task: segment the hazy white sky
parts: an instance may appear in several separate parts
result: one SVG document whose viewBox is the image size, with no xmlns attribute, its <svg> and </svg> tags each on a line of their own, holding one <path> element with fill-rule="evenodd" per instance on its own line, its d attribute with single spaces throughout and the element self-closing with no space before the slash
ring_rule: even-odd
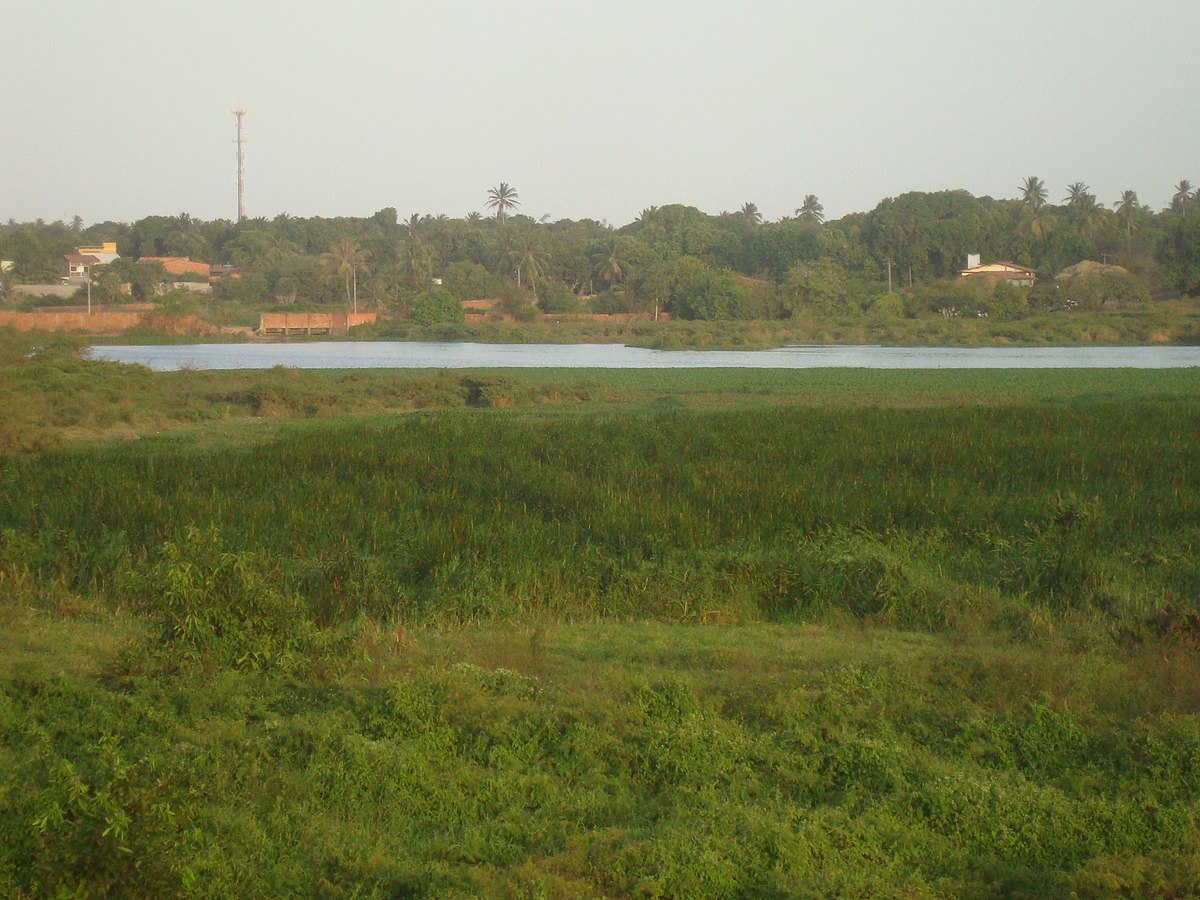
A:
<svg viewBox="0 0 1200 900">
<path fill-rule="evenodd" d="M 819 196 L 830 218 L 865 209 L 905 191 L 964 188 L 977 195 L 1014 196 L 1023 177 L 1038 174 L 1058 202 L 1070 181 L 1083 180 L 1108 204 L 1128 187 L 1156 209 L 1165 205 L 1180 178 L 1200 182 L 1200 118 L 1195 111 L 1199 0 L 977 0 L 692 2 L 407 2 L 297 0 L 292 3 L 0 0 L 0 219 L 133 220 L 150 214 L 237 217 L 233 107 L 246 106 L 246 177 L 248 215 L 368 215 L 381 208 L 459 216 L 484 207 L 487 189 L 504 180 L 518 189 L 524 213 L 628 223 L 647 205 L 681 202 L 715 213 L 754 201 L 768 220 L 791 214 L 809 192 Z"/>
</svg>

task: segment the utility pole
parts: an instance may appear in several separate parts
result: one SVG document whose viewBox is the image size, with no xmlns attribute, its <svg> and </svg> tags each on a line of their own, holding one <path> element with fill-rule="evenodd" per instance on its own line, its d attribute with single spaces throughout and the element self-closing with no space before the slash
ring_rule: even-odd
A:
<svg viewBox="0 0 1200 900">
<path fill-rule="evenodd" d="M 238 223 L 246 220 L 246 212 L 244 200 L 244 153 L 243 120 L 247 110 L 243 108 L 233 110 L 237 123 L 237 136 L 236 140 L 237 150 L 237 175 L 238 197 Z"/>
</svg>

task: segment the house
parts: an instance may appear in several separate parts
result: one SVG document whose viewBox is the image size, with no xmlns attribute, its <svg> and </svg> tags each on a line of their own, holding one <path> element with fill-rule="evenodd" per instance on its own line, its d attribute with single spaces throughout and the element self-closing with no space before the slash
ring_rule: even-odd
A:
<svg viewBox="0 0 1200 900">
<path fill-rule="evenodd" d="M 241 270 L 239 267 L 230 265 L 211 265 L 209 275 L 210 283 L 214 283 L 223 279 L 228 278 L 232 280 L 236 280 L 241 278 Z"/>
<path fill-rule="evenodd" d="M 998 262 L 986 264 L 979 264 L 978 256 L 972 255 L 968 260 L 968 267 L 960 272 L 963 279 L 978 280 L 985 282 L 992 286 L 1001 282 L 1020 287 L 1031 287 L 1036 281 L 1036 272 L 1032 269 L 1010 262 Z"/>
<path fill-rule="evenodd" d="M 210 278 L 211 266 L 207 263 L 192 260 L 188 257 L 166 257 L 144 256 L 139 258 L 139 263 L 159 263 L 167 274 L 180 276 L 189 274 L 199 276 L 206 280 Z"/>
<path fill-rule="evenodd" d="M 64 283 L 74 284 L 86 281 L 91 267 L 101 264 L 99 258 L 90 254 L 81 254 L 77 252 L 70 254 L 65 254 L 63 258 L 67 269 L 67 273 L 64 279 Z"/>
<path fill-rule="evenodd" d="M 75 253 L 82 255 L 90 255 L 96 257 L 101 265 L 107 265 L 120 257 L 117 251 L 117 246 L 116 242 L 103 242 L 100 246 L 81 247 L 77 247 Z"/>
<path fill-rule="evenodd" d="M 63 257 L 66 268 L 64 283 L 73 284 L 80 284 L 86 281 L 92 267 L 106 265 L 120 258 L 117 252 L 117 246 L 115 242 L 104 242 L 98 246 L 88 247 L 77 247 L 74 252 Z"/>
</svg>

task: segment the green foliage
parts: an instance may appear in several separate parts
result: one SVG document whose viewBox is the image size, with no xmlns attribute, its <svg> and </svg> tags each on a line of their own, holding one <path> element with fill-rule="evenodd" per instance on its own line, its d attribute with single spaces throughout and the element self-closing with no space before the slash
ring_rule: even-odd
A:
<svg viewBox="0 0 1200 900">
<path fill-rule="evenodd" d="M 48 340 L 39 347 L 0 338 L 0 368 L 26 365 L 59 416 L 87 385 L 125 397 L 161 380 L 173 395 L 204 393 L 224 408 L 294 409 L 356 396 L 470 408 L 220 435 L 213 429 L 132 442 L 0 455 L 0 895 L 800 896 L 1191 895 L 1200 885 L 1200 661 L 1194 651 L 1200 509 L 1194 374 L 1182 372 L 721 372 L 585 373 L 576 400 L 609 391 L 617 403 L 542 414 L 531 405 L 572 385 L 561 373 L 440 375 L 268 373 L 151 375 L 78 360 L 75 341 Z"/>
<path fill-rule="evenodd" d="M 1129 272 L 1110 269 L 1099 273 L 1067 279 L 1059 288 L 1060 302 L 1069 303 L 1081 309 L 1097 309 L 1103 307 L 1121 307 L 1141 305 L 1149 302 L 1150 298 L 1145 282 Z"/>
<path fill-rule="evenodd" d="M 308 649 L 316 634 L 297 600 L 279 592 L 255 555 L 225 550 L 219 532 L 188 527 L 178 542 L 168 540 L 159 547 L 158 558 L 143 572 L 131 576 L 127 590 L 158 625 L 161 645 L 167 656 L 248 668 L 280 667 L 286 670 L 295 666 L 295 653 Z"/>
<path fill-rule="evenodd" d="M 501 290 L 499 296 L 499 309 L 519 322 L 527 322 L 535 320 L 538 314 L 538 309 L 531 296 L 513 282 L 507 282 Z"/>
<path fill-rule="evenodd" d="M 419 295 L 414 304 L 413 311 L 413 319 L 418 325 L 429 326 L 463 321 L 464 314 L 461 302 L 451 291 L 435 288 L 426 291 Z"/>
<path fill-rule="evenodd" d="M 1000 321 L 1015 321 L 1024 317 L 1029 309 L 1029 288 L 1015 286 L 1002 281 L 996 284 L 991 297 L 987 305 L 989 314 Z"/>
<path fill-rule="evenodd" d="M 1164 240 L 1161 252 L 1165 271 L 1171 285 L 1176 290 L 1195 296 L 1200 295 L 1200 215 L 1192 214 L 1187 216 L 1182 216 L 1172 223 Z"/>
<path fill-rule="evenodd" d="M 716 270 L 694 258 L 682 256 L 673 273 L 670 310 L 673 315 L 683 319 L 716 320 L 741 318 L 747 315 L 747 289 L 728 274 Z"/>
<path fill-rule="evenodd" d="M 905 316 L 905 309 L 904 298 L 894 293 L 885 293 L 876 296 L 871 305 L 871 311 L 882 318 L 891 319 L 897 319 Z"/>
<path fill-rule="evenodd" d="M 802 263 L 791 268 L 788 272 L 783 293 L 783 307 L 792 317 L 806 310 L 818 310 L 826 312 L 845 312 L 848 307 L 850 295 L 845 272 L 839 265 L 827 258 L 810 263 Z"/>
<path fill-rule="evenodd" d="M 445 266 L 441 271 L 444 289 L 459 300 L 490 299 L 498 296 L 505 283 L 505 279 L 490 273 L 483 266 L 467 261 L 458 261 Z"/>
<path fill-rule="evenodd" d="M 560 283 L 552 283 L 543 290 L 539 298 L 540 308 L 546 313 L 570 313 L 579 311 L 581 304 L 579 297 Z"/>
</svg>

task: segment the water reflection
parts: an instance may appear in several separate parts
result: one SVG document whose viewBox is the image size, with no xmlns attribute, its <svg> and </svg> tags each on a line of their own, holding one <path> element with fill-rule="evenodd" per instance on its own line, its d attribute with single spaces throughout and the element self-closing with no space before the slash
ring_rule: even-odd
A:
<svg viewBox="0 0 1200 900">
<path fill-rule="evenodd" d="M 182 369 L 261 369 L 279 365 L 300 368 L 338 369 L 343 368 L 812 368 L 836 367 L 892 369 L 980 368 L 1170 368 L 1200 366 L 1200 347 L 942 348 L 859 346 L 799 346 L 757 351 L 669 351 L 644 349 L 614 344 L 491 344 L 444 342 L 325 342 L 317 343 L 94 346 L 90 351 L 92 358 L 144 365 L 161 372 Z"/>
</svg>

